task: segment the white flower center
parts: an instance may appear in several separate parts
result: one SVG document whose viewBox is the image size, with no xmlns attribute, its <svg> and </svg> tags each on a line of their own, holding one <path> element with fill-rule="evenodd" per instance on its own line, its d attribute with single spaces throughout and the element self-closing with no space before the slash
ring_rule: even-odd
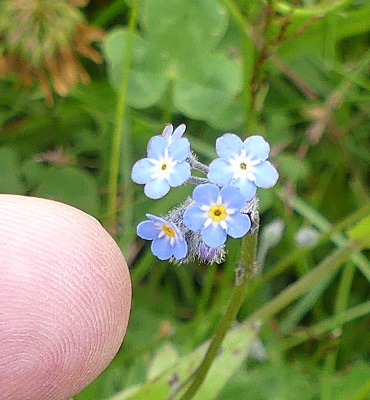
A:
<svg viewBox="0 0 370 400">
<path fill-rule="evenodd" d="M 229 164 L 230 163 L 233 174 L 233 180 L 238 179 L 244 180 L 247 179 L 251 181 L 255 181 L 254 172 L 254 166 L 260 163 L 260 161 L 254 161 L 249 158 L 246 154 L 244 147 L 239 156 L 232 159 L 228 159 Z"/>
<path fill-rule="evenodd" d="M 168 149 L 166 149 L 163 158 L 157 160 L 155 159 L 150 159 L 150 163 L 154 164 L 154 171 L 151 175 L 150 177 L 151 179 L 155 179 L 159 177 L 168 180 L 177 162 L 176 160 L 172 160 L 170 156 L 169 157 Z"/>
</svg>

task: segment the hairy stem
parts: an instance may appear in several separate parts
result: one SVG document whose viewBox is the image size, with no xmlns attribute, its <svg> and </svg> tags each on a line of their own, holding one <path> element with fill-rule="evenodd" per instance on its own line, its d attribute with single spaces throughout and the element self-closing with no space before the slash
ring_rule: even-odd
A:
<svg viewBox="0 0 370 400">
<path fill-rule="evenodd" d="M 198 185 L 201 184 L 209 183 L 209 180 L 206 178 L 198 177 L 194 176 L 190 176 L 190 177 L 186 182 L 186 183 Z"/>
<path fill-rule="evenodd" d="M 249 234 L 244 237 L 242 243 L 240 264 L 238 269 L 243 270 L 243 275 L 240 284 L 235 285 L 229 304 L 226 311 L 219 322 L 207 352 L 203 360 L 194 375 L 193 382 L 182 397 L 181 400 L 188 400 L 192 398 L 198 390 L 203 382 L 219 350 L 223 340 L 228 330 L 235 319 L 242 305 L 246 295 L 247 289 L 250 279 L 253 274 L 254 260 L 255 260 L 257 243 L 257 236 L 258 232 L 257 231 L 253 234 Z"/>
</svg>

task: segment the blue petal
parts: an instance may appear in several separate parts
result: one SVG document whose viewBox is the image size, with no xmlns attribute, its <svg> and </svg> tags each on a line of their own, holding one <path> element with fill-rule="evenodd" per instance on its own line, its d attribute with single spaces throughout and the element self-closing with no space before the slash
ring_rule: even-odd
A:
<svg viewBox="0 0 370 400">
<path fill-rule="evenodd" d="M 197 204 L 202 205 L 211 205 L 217 202 L 217 199 L 220 193 L 220 192 L 217 186 L 213 184 L 207 184 L 202 184 L 196 187 L 193 192 L 193 198 L 196 202 Z"/>
<path fill-rule="evenodd" d="M 165 179 L 161 178 L 157 178 L 155 179 L 149 180 L 146 184 L 144 188 L 144 192 L 147 197 L 154 199 L 158 199 L 162 197 L 167 194 L 170 189 L 170 185 L 169 184 Z"/>
<path fill-rule="evenodd" d="M 255 177 L 255 181 L 257 186 L 263 188 L 269 188 L 275 185 L 277 181 L 279 176 L 277 171 L 273 165 L 268 161 L 264 161 L 254 167 L 253 173 Z"/>
<path fill-rule="evenodd" d="M 187 245 L 186 241 L 182 238 L 176 242 L 173 249 L 173 256 L 178 260 L 182 259 L 183 258 L 187 255 Z"/>
<path fill-rule="evenodd" d="M 202 229 L 206 220 L 207 220 L 208 216 L 207 212 L 201 210 L 196 206 L 191 206 L 185 210 L 183 217 L 183 222 L 186 227 L 193 231 L 198 231 Z"/>
<path fill-rule="evenodd" d="M 234 238 L 239 238 L 245 235 L 249 230 L 251 226 L 251 222 L 249 216 L 245 214 L 237 213 L 232 215 L 228 218 L 230 218 L 227 223 L 227 234 Z"/>
<path fill-rule="evenodd" d="M 152 240 L 158 237 L 159 233 L 159 228 L 151 221 L 144 221 L 140 223 L 139 223 L 137 227 L 137 234 L 142 238 L 148 240 Z"/>
<path fill-rule="evenodd" d="M 168 141 L 165 137 L 159 136 L 153 136 L 149 141 L 147 149 L 147 154 L 149 159 L 150 158 L 158 160 L 163 158 L 164 152 L 166 148 L 168 145 Z"/>
<path fill-rule="evenodd" d="M 166 260 L 170 258 L 173 254 L 173 246 L 171 246 L 170 241 L 165 237 L 161 237 L 163 238 L 154 239 L 151 246 L 152 253 L 161 260 Z"/>
<path fill-rule="evenodd" d="M 247 179 L 240 180 L 242 179 L 239 178 L 231 182 L 231 185 L 239 188 L 246 201 L 248 201 L 252 199 L 256 193 L 257 188 L 254 182 L 251 181 Z"/>
<path fill-rule="evenodd" d="M 176 165 L 173 170 L 169 177 L 168 181 L 170 185 L 171 186 L 176 187 L 181 185 L 182 184 L 190 177 L 191 173 L 190 165 L 186 162 L 185 161 Z"/>
<path fill-rule="evenodd" d="M 209 171 L 207 176 L 210 181 L 219 185 L 222 186 L 229 184 L 233 176 L 233 172 L 230 164 L 226 160 L 222 158 L 214 159 L 209 166 Z"/>
<path fill-rule="evenodd" d="M 169 139 L 172 134 L 173 130 L 173 128 L 172 124 L 166 124 L 166 125 L 163 131 L 162 132 L 162 136 L 166 138 L 167 139 Z"/>
<path fill-rule="evenodd" d="M 148 158 L 144 158 L 144 159 L 139 160 L 134 164 L 131 175 L 132 180 L 136 183 L 140 184 L 144 184 L 148 182 L 155 166 L 150 162 Z"/>
<path fill-rule="evenodd" d="M 246 202 L 244 195 L 241 192 L 237 187 L 233 186 L 227 186 L 221 189 L 222 203 L 228 208 L 235 209 L 239 211 L 243 208 Z"/>
<path fill-rule="evenodd" d="M 154 222 L 157 222 L 168 225 L 170 224 L 172 224 L 164 219 L 165 218 L 159 217 L 157 216 L 149 213 L 147 213 L 146 216 L 148 218 Z"/>
<path fill-rule="evenodd" d="M 269 154 L 270 148 L 269 144 L 265 141 L 263 137 L 258 135 L 254 135 L 247 138 L 244 142 L 244 147 L 246 151 L 246 153 L 252 161 L 253 160 L 261 160 L 263 161 L 267 159 Z"/>
<path fill-rule="evenodd" d="M 188 156 L 190 152 L 190 143 L 188 139 L 184 138 L 179 138 L 170 145 L 168 149 L 171 159 L 174 160 L 181 162 L 185 160 Z"/>
<path fill-rule="evenodd" d="M 172 135 L 173 140 L 175 140 L 181 138 L 184 133 L 186 129 L 186 125 L 184 124 L 180 124 L 175 130 Z"/>
<path fill-rule="evenodd" d="M 239 136 L 231 133 L 227 133 L 217 139 L 216 144 L 216 151 L 219 157 L 228 159 L 230 158 L 234 158 L 240 154 L 243 146 L 243 143 Z"/>
<path fill-rule="evenodd" d="M 207 246 L 214 248 L 216 248 L 220 246 L 225 243 L 227 235 L 225 230 L 221 228 L 222 227 L 218 224 L 210 224 L 209 226 L 203 229 L 202 229 L 201 233 L 203 240 Z"/>
</svg>

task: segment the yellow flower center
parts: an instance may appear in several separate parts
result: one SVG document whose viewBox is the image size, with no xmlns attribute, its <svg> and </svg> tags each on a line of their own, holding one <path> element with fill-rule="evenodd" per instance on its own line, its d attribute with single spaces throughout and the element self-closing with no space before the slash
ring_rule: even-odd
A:
<svg viewBox="0 0 370 400">
<path fill-rule="evenodd" d="M 227 213 L 225 207 L 222 205 L 214 205 L 209 209 L 208 213 L 210 218 L 215 221 L 219 221 L 224 219 L 227 217 Z"/>
<path fill-rule="evenodd" d="M 171 237 L 175 237 L 176 235 L 176 234 L 173 228 L 167 225 L 162 225 L 162 229 L 165 233 L 167 236 Z"/>
<path fill-rule="evenodd" d="M 241 164 L 240 162 L 240 169 L 245 170 L 247 169 L 247 167 L 246 163 L 242 162 Z"/>
</svg>

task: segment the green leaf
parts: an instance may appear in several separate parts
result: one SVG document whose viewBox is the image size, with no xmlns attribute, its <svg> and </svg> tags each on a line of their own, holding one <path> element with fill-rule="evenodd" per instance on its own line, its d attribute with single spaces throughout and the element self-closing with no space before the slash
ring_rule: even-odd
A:
<svg viewBox="0 0 370 400">
<path fill-rule="evenodd" d="M 33 193 L 36 197 L 43 197 L 56 200 L 67 203 L 93 215 L 97 215 L 99 211 L 99 199 L 97 187 L 95 179 L 88 173 L 82 170 L 77 169 L 73 167 L 66 166 L 54 167 L 55 166 L 49 168 L 44 172 L 41 184 L 37 188 Z"/>
<path fill-rule="evenodd" d="M 4 147 L 0 149 L 0 191 L 1 193 L 16 194 L 22 194 L 25 192 L 25 188 L 20 176 L 20 161 L 18 153 L 12 149 Z"/>
<path fill-rule="evenodd" d="M 333 375 L 327 382 L 331 395 L 330 398 L 340 400 L 351 400 L 349 399 L 358 400 L 362 399 L 364 400 L 369 398 L 370 390 L 369 386 L 370 366 L 363 362 L 357 362 L 352 367 L 340 374 Z M 355 396 L 361 392 L 362 396 Z"/>
<path fill-rule="evenodd" d="M 213 127 L 220 130 L 231 131 L 237 131 L 242 130 L 241 128 L 244 122 L 245 118 L 245 111 L 242 104 L 235 101 L 229 103 L 221 112 L 217 113 L 213 113 L 206 121 Z"/>
<path fill-rule="evenodd" d="M 31 190 L 37 186 L 42 178 L 42 175 L 45 169 L 45 167 L 44 163 L 38 162 L 35 158 L 35 156 L 24 161 L 22 167 L 22 173 L 25 178 L 27 187 L 27 190 Z"/>
<path fill-rule="evenodd" d="M 135 37 L 128 87 L 127 101 L 130 106 L 138 108 L 150 107 L 159 102 L 164 95 L 168 82 L 173 81 L 173 102 L 178 111 L 192 118 L 211 120 L 215 119 L 215 124 L 222 120 L 222 116 L 217 120 L 217 116 L 224 115 L 222 126 L 225 127 L 232 116 L 228 107 L 242 88 L 242 79 L 241 64 L 222 53 L 212 53 L 212 51 L 224 35 L 228 24 L 226 11 L 214 0 L 199 2 L 191 1 L 185 3 L 181 0 L 169 1 L 148 0 L 145 4 L 143 17 L 147 38 Z M 129 33 L 121 29 L 111 33 L 103 43 L 103 51 L 108 62 L 110 80 L 116 89 L 120 88 L 123 61 Z"/>
<path fill-rule="evenodd" d="M 179 360 L 179 355 L 174 346 L 170 343 L 165 343 L 162 347 L 158 349 L 154 356 L 150 366 L 148 370 L 148 379 L 153 380 L 158 377 Z"/>
<path fill-rule="evenodd" d="M 209 54 L 195 58 L 190 58 L 178 64 L 178 74 L 174 80 L 174 104 L 181 112 L 192 118 L 199 119 L 206 119 L 211 118 L 216 114 L 225 110 L 238 92 L 240 92 L 242 87 L 241 66 L 235 61 L 228 59 L 224 54 Z"/>
<path fill-rule="evenodd" d="M 164 93 L 168 79 L 165 74 L 165 70 L 166 65 L 162 56 L 153 48 L 149 42 L 136 35 L 134 41 L 134 48 L 131 63 L 131 67 L 127 97 L 128 104 L 133 107 L 139 108 L 143 108 L 151 106 L 158 102 Z M 121 84 L 123 63 L 123 57 L 127 43 L 129 33 L 123 29 L 118 29 L 109 34 L 103 43 L 103 51 L 108 62 L 108 71 L 110 79 L 114 88 L 118 89 Z"/>
<path fill-rule="evenodd" d="M 222 346 L 222 350 L 214 362 L 201 388 L 193 398 L 199 400 L 205 399 L 210 400 L 215 399 L 233 373 L 240 368 L 248 354 L 251 346 L 257 334 L 256 329 L 247 324 L 241 324 L 229 331 L 225 338 Z M 168 398 L 173 388 L 186 381 L 192 374 L 203 358 L 208 345 L 208 342 L 196 348 L 193 352 L 182 358 L 162 375 L 151 381 L 144 383 L 140 388 L 134 387 L 137 391 L 135 395 L 130 394 L 126 391 L 119 393 L 109 400 L 124 400 L 128 399 L 135 400 L 145 400 L 149 398 L 152 400 L 160 400 Z"/>
<path fill-rule="evenodd" d="M 288 196 L 290 197 L 285 197 L 285 201 L 297 212 L 311 222 L 316 228 L 322 232 L 327 232 L 331 230 L 332 226 L 328 220 L 317 211 L 310 205 L 297 196 Z M 360 253 L 351 255 L 351 259 L 370 282 L 370 263 L 367 257 Z M 333 242 L 338 246 L 349 246 L 348 239 L 340 232 L 334 233 L 330 237 Z"/>
<path fill-rule="evenodd" d="M 169 55 L 173 58 L 180 59 L 184 61 L 189 55 L 200 54 L 204 52 L 210 53 L 219 42 L 224 35 L 228 25 L 228 18 L 225 10 L 216 0 L 190 0 L 186 1 L 180 0 L 147 0 L 144 8 L 143 19 L 144 26 L 151 40 L 155 43 L 156 47 L 159 51 Z"/>
<path fill-rule="evenodd" d="M 216 400 L 240 399 L 240 393 L 244 393 L 242 399 L 261 400 L 313 400 L 318 398 L 316 397 L 318 390 L 311 376 L 306 372 L 301 372 L 298 367 L 291 366 L 287 363 L 279 362 L 279 360 L 273 360 L 251 369 L 247 371 L 240 370 L 228 384 Z"/>
<path fill-rule="evenodd" d="M 232 329 L 229 333 L 227 339 L 223 342 L 221 354 L 216 358 L 212 365 L 204 382 L 194 397 L 194 400 L 212 399 L 216 399 L 218 395 L 235 372 L 239 370 L 244 362 L 249 353 L 251 347 L 255 339 L 256 331 L 249 326 L 245 324 L 238 327 L 235 333 Z"/>
<path fill-rule="evenodd" d="M 349 237 L 353 240 L 362 243 L 362 244 L 364 248 L 370 248 L 370 216 L 368 216 L 364 218 L 353 227 L 348 232 Z"/>
</svg>

